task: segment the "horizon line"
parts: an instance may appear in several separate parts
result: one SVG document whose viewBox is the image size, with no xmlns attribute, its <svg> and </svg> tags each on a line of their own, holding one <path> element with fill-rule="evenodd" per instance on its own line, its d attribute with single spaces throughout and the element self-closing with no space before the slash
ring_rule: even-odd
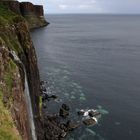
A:
<svg viewBox="0 0 140 140">
<path fill-rule="evenodd" d="M 140 15 L 140 13 L 49 13 L 45 12 L 44 15 Z"/>
</svg>

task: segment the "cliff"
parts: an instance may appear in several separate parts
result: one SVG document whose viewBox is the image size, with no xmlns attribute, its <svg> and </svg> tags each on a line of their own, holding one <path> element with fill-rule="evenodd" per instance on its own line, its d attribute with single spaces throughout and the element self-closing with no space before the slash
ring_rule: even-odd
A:
<svg viewBox="0 0 140 140">
<path fill-rule="evenodd" d="M 33 5 L 32 3 L 28 2 L 23 2 L 21 3 L 20 4 L 20 9 L 22 16 L 24 16 L 28 22 L 29 23 L 29 27 L 32 28 L 36 28 L 48 25 L 49 23 L 44 19 L 44 15 L 43 6 L 39 5 Z"/>
<path fill-rule="evenodd" d="M 40 81 L 36 55 L 34 47 L 30 37 L 29 28 L 34 28 L 46 25 L 43 15 L 43 10 L 42 6 L 34 6 L 30 3 L 20 3 L 16 1 L 9 2 L 1 1 L 0 4 L 0 140 L 21 140 L 19 139 L 28 140 L 43 140 L 44 132 L 41 119 L 40 110 Z M 34 15 L 33 19 L 39 20 L 38 22 L 32 21 L 28 18 Z"/>
<path fill-rule="evenodd" d="M 11 1 L 10 0 L 6 1 L 2 0 L 1 2 L 0 0 L 0 5 L 2 5 L 6 7 L 8 9 L 19 15 L 23 16 L 27 21 L 28 25 L 29 28 L 32 29 L 41 27 L 46 26 L 49 24 L 44 17 L 44 13 L 43 6 L 39 5 L 33 5 L 33 4 L 29 2 L 25 2 Z"/>
</svg>

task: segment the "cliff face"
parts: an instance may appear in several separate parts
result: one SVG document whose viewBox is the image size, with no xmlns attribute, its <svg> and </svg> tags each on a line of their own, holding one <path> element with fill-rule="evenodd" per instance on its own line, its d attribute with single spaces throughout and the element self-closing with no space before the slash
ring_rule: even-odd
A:
<svg viewBox="0 0 140 140">
<path fill-rule="evenodd" d="M 17 14 L 21 15 L 26 19 L 28 23 L 28 27 L 31 29 L 37 28 L 41 27 L 46 26 L 49 24 L 45 19 L 44 17 L 44 13 L 43 6 L 39 5 L 33 5 L 32 3 L 28 2 L 21 2 L 21 3 L 17 1 L 9 1 L 11 0 L 6 1 L 2 0 L 1 2 L 0 0 L 0 5 L 3 5 L 9 9 Z"/>
<path fill-rule="evenodd" d="M 18 14 L 21 14 L 20 9 L 20 3 L 17 1 L 12 1 L 8 0 L 10 1 L 7 0 L 3 1 L 5 0 L 1 0 L 0 3 L 0 5 L 3 5 L 10 9 L 14 12 Z"/>
<path fill-rule="evenodd" d="M 21 139 L 26 140 L 43 140 L 44 133 L 42 128 L 43 128 L 40 115 L 39 99 L 40 95 L 40 81 L 36 55 L 34 47 L 30 37 L 28 25 L 30 24 L 18 13 L 24 12 L 16 8 L 17 12 L 15 13 L 0 5 L 0 139 L 3 140 L 9 139 L 10 140 L 17 140 Z M 32 7 L 29 11 L 34 13 L 39 10 L 42 16 L 42 8 L 36 10 Z M 20 4 L 17 1 L 13 5 L 9 3 L 11 8 Z M 31 101 L 31 109 L 30 106 L 29 101 Z M 24 5 L 20 5 L 20 9 Z M 27 93 L 27 92 L 29 93 L 29 98 Z M 30 122 L 32 118 L 32 123 Z M 27 7 L 24 9 L 28 9 Z M 27 14 L 25 11 L 25 15 Z M 36 26 L 31 26 L 34 27 Z"/>
<path fill-rule="evenodd" d="M 25 17 L 29 24 L 30 29 L 31 28 L 34 28 L 43 26 L 48 25 L 48 21 L 47 23 L 45 19 L 44 20 L 44 15 L 43 6 L 37 5 L 33 5 L 32 3 L 28 2 L 24 2 L 20 3 L 21 14 Z"/>
</svg>

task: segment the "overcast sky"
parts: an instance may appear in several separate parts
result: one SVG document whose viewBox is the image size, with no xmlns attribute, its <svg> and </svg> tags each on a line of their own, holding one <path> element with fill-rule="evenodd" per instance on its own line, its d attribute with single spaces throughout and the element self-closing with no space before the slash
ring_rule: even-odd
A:
<svg viewBox="0 0 140 140">
<path fill-rule="evenodd" d="M 35 4 L 40 4 L 44 5 L 45 12 L 48 13 L 130 13 L 128 14 L 135 13 L 139 13 L 140 15 L 140 0 L 26 0 L 32 2 Z M 23 0 L 18 0 L 21 1 L 25 1 Z"/>
</svg>

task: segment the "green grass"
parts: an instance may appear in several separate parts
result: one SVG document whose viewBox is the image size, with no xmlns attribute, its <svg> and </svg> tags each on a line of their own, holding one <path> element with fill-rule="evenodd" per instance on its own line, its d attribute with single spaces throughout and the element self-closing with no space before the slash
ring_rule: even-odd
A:
<svg viewBox="0 0 140 140">
<path fill-rule="evenodd" d="M 0 90 L 0 140 L 21 140 L 21 139 L 16 129 L 12 119 L 11 114 L 5 106 L 4 107 L 3 100 L 3 93 L 1 88 Z"/>
<path fill-rule="evenodd" d="M 0 6 L 0 36 L 8 47 L 16 52 L 17 54 L 23 52 L 23 50 L 20 45 L 18 38 L 16 38 L 16 33 L 12 31 L 11 32 L 11 27 L 9 26 L 16 24 L 20 22 L 25 22 L 25 20 L 22 16 L 18 15 L 15 13 L 11 11 L 7 8 L 1 5 Z"/>
<path fill-rule="evenodd" d="M 0 140 L 21 140 L 21 138 L 18 132 L 16 126 L 15 128 L 15 123 L 12 118 L 12 115 L 9 108 L 12 106 L 12 100 L 13 98 L 11 94 L 12 94 L 12 90 L 14 79 L 13 75 L 17 72 L 17 66 L 12 59 L 11 60 L 8 56 L 6 56 L 5 60 L 7 62 L 4 62 L 4 71 L 2 79 L 3 79 L 4 86 L 0 85 Z M 16 52 L 16 54 L 22 53 L 23 51 L 23 50 L 18 39 L 17 32 L 13 25 L 14 25 L 20 22 L 25 22 L 25 19 L 19 15 L 18 15 L 11 11 L 7 8 L 0 5 L 0 47 L 3 46 L 8 49 Z M 6 96 L 8 99 L 7 103 L 3 104 L 3 98 L 4 100 Z M 7 55 L 9 54 L 4 53 Z M 6 58 L 8 58 L 10 59 L 6 59 Z"/>
<path fill-rule="evenodd" d="M 1 16 L 0 17 L 0 25 L 8 25 L 8 23 L 6 19 Z"/>
<path fill-rule="evenodd" d="M 0 6 L 0 24 L 2 24 L 3 25 L 8 23 L 8 24 L 12 22 L 13 17 L 17 15 L 6 8 L 7 7 Z"/>
<path fill-rule="evenodd" d="M 4 94 L 3 96 L 4 91 L 1 86 L 0 89 L 0 140 L 21 140 L 21 138 L 15 126 L 14 122 L 12 118 L 12 115 L 7 106 L 3 102 L 3 100 Z M 6 84 L 6 90 L 8 95 L 5 95 L 6 96 L 9 98 L 8 104 L 12 105 L 10 104 L 13 102 L 10 102 L 10 98 L 12 98 L 12 95 L 9 95 L 13 92 L 11 91 L 12 89 L 13 79 L 13 75 L 16 70 L 16 64 L 11 60 L 13 59 L 9 59 L 5 69 L 3 82 Z"/>
<path fill-rule="evenodd" d="M 15 71 L 16 67 L 16 64 L 10 59 L 7 66 L 7 69 L 4 74 L 4 81 L 6 84 L 6 86 L 9 90 L 11 93 L 13 80 L 13 75 Z"/>
<path fill-rule="evenodd" d="M 17 54 L 23 52 L 23 50 L 20 45 L 18 41 L 15 37 L 17 35 L 10 34 L 10 32 L 0 32 L 0 38 L 2 38 L 2 39 L 8 47 L 16 52 Z"/>
<path fill-rule="evenodd" d="M 41 113 L 42 110 L 42 102 L 43 104 L 42 100 L 42 96 L 39 96 L 39 102 L 40 114 L 41 116 L 42 112 Z"/>
<path fill-rule="evenodd" d="M 21 140 L 21 138 L 19 135 L 15 126 L 15 123 L 12 118 L 12 115 L 9 108 L 12 106 L 12 98 L 13 100 L 12 94 L 12 90 L 14 79 L 13 75 L 17 72 L 17 67 L 13 60 L 11 59 L 7 56 L 5 56 L 6 58 L 4 64 L 4 71 L 2 79 L 4 84 L 3 89 L 2 88 L 1 84 L 0 87 L 0 140 Z M 3 46 L 8 49 L 11 50 L 15 51 L 17 55 L 23 52 L 23 48 L 22 48 L 18 39 L 17 31 L 13 25 L 14 25 L 20 22 L 25 22 L 25 20 L 22 16 L 18 15 L 4 7 L 0 5 L 0 47 Z M 4 105 L 3 101 L 4 97 L 7 97 L 8 99 L 7 104 L 5 103 Z M 5 55 L 9 55 L 7 54 L 5 53 Z M 40 105 L 42 104 L 40 101 Z"/>
<path fill-rule="evenodd" d="M 9 10 L 8 8 L 1 5 L 0 6 L 0 23 L 1 25 L 10 24 L 16 23 L 17 21 L 20 22 L 18 21 L 23 21 L 24 19 L 22 16 L 18 15 L 15 13 Z"/>
<path fill-rule="evenodd" d="M 8 88 L 8 90 L 9 88 L 11 92 L 12 86 L 12 81 L 13 83 L 12 78 L 12 73 L 10 71 L 8 74 L 7 72 L 4 76 L 4 80 L 6 84 L 6 85 Z"/>
<path fill-rule="evenodd" d="M 21 140 L 20 136 L 15 126 L 14 122 L 12 118 L 12 115 L 9 109 L 9 106 L 7 105 L 11 105 L 12 102 L 9 100 L 12 99 L 12 95 L 10 95 L 12 92 L 13 79 L 13 75 L 15 72 L 17 68 L 16 64 L 14 63 L 12 59 L 8 59 L 5 67 L 3 83 L 5 83 L 5 85 L 3 88 L 1 84 L 0 86 L 0 140 Z M 3 96 L 8 97 L 8 103 L 6 104 L 3 103 L 3 99 L 5 97 Z M 5 88 L 6 86 L 6 89 Z M 6 91 L 6 94 L 5 92 Z"/>
<path fill-rule="evenodd" d="M 9 67 L 10 67 L 13 72 L 16 68 L 17 67 L 15 63 L 10 59 L 9 63 Z"/>
</svg>

